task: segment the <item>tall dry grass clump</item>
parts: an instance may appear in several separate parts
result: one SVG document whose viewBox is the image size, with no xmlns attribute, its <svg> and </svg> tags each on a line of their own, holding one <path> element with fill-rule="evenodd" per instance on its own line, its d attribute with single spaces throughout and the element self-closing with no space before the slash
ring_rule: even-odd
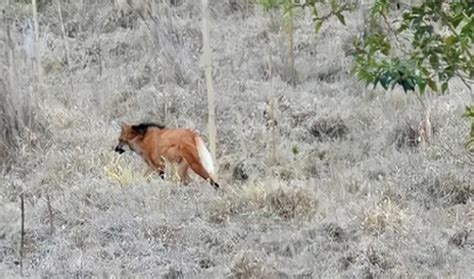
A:
<svg viewBox="0 0 474 279">
<path fill-rule="evenodd" d="M 180 15 L 176 10 L 171 8 L 174 5 L 165 2 L 159 3 L 145 3 L 129 0 L 127 0 L 123 8 L 132 10 L 140 19 L 145 26 L 149 36 L 156 48 L 156 56 L 157 62 L 165 66 L 165 70 L 166 78 L 181 86 L 183 86 L 191 81 L 191 77 L 190 71 L 193 67 L 188 58 L 191 55 L 187 51 L 188 44 L 186 35 L 181 32 L 179 27 L 184 24 L 183 15 Z"/>
<path fill-rule="evenodd" d="M 278 278 L 278 272 L 274 268 L 263 262 L 259 259 L 250 251 L 246 251 L 238 254 L 235 258 L 230 269 L 231 273 L 229 277 L 230 278 Z"/>
<path fill-rule="evenodd" d="M 39 103 L 39 98 L 36 97 L 38 85 L 32 65 L 35 58 L 29 54 L 40 52 L 34 50 L 37 46 L 34 39 L 31 22 L 27 21 L 23 31 L 23 38 L 19 38 L 15 33 L 11 32 L 14 26 L 8 19 L 2 17 L 0 32 L 0 62 L 0 85 L 0 165 L 9 166 L 19 158 L 19 152 L 36 147 L 43 141 L 41 137 L 47 133 L 46 123 L 41 111 Z"/>
<path fill-rule="evenodd" d="M 156 174 L 145 177 L 146 164 L 140 156 L 130 151 L 120 155 L 113 151 L 119 134 L 117 122 L 161 122 L 168 127 L 191 128 L 205 135 L 208 113 L 205 76 L 200 61 L 203 46 L 201 1 L 169 0 L 132 0 L 92 1 L 37 0 L 38 35 L 35 26 L 31 0 L 0 0 L 0 163 L 12 166 L 0 171 L 0 270 L 1 278 L 12 278 L 25 277 L 62 277 L 253 278 L 354 278 L 442 277 L 468 278 L 472 275 L 474 210 L 471 167 L 462 161 L 467 125 L 460 116 L 471 95 L 460 83 L 454 95 L 430 96 L 434 132 L 431 143 L 424 148 L 419 140 L 419 102 L 415 95 L 398 92 L 384 94 L 378 89 L 365 89 L 349 75 L 351 57 L 344 57 L 345 47 L 362 27 L 365 10 L 361 7 L 350 15 L 344 28 L 335 17 L 315 36 L 311 13 L 295 15 L 294 64 L 299 73 L 296 87 L 283 80 L 288 53 L 287 34 L 252 0 L 209 0 L 209 32 L 213 83 L 216 95 L 217 155 L 222 190 L 215 191 L 193 173 L 187 186 L 174 179 L 174 169 L 167 168 L 164 181 Z"/>
<path fill-rule="evenodd" d="M 310 189 L 303 187 L 298 187 L 281 184 L 277 182 L 272 183 L 267 182 L 265 183 L 248 184 L 239 189 L 233 190 L 223 199 L 214 201 L 209 208 L 211 221 L 218 223 L 222 222 L 233 215 L 244 214 L 255 214 L 263 216 L 271 216 L 288 220 L 296 219 L 299 220 L 307 220 L 313 218 L 318 211 L 319 203 L 318 199 Z"/>
</svg>

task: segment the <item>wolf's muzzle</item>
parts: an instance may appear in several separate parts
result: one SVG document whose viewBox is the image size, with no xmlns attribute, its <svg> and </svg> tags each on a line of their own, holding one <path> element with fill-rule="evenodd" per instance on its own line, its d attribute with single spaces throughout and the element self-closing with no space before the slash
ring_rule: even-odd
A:
<svg viewBox="0 0 474 279">
<path fill-rule="evenodd" d="M 120 144 L 116 146 L 114 150 L 116 152 L 120 154 L 124 153 L 125 151 L 122 146 L 122 144 L 121 146 Z"/>
</svg>

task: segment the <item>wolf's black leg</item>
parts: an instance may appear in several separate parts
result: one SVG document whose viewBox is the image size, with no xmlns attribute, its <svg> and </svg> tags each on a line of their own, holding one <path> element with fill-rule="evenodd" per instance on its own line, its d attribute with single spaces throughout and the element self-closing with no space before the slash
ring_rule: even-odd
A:
<svg viewBox="0 0 474 279">
<path fill-rule="evenodd" d="M 164 171 L 162 170 L 158 170 L 158 175 L 159 173 L 160 178 L 164 179 Z"/>
<path fill-rule="evenodd" d="M 220 185 L 214 181 L 211 180 L 210 183 L 216 190 L 219 189 Z"/>
</svg>

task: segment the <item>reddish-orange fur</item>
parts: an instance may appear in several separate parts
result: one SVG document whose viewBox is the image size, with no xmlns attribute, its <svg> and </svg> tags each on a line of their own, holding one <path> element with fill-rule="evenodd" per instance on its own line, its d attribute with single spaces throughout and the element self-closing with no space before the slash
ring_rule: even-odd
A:
<svg viewBox="0 0 474 279">
<path fill-rule="evenodd" d="M 144 124 L 147 125 L 144 129 L 142 125 L 122 125 L 122 130 L 119 139 L 119 143 L 115 150 L 120 153 L 124 151 L 122 146 L 128 145 L 132 150 L 141 155 L 147 164 L 151 167 L 151 171 L 158 171 L 163 178 L 165 161 L 179 164 L 178 174 L 182 182 L 188 183 L 188 169 L 190 168 L 197 174 L 203 178 L 210 181 L 211 185 L 217 188 L 219 186 L 215 179 L 213 174 L 208 172 L 201 161 L 196 141 L 200 136 L 193 131 L 186 129 L 175 129 L 160 127 L 157 125 Z"/>
</svg>

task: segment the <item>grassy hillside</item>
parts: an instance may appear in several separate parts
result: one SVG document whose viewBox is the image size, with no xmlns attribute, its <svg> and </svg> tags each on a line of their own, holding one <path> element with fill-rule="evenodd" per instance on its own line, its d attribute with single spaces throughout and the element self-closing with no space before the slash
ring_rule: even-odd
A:
<svg viewBox="0 0 474 279">
<path fill-rule="evenodd" d="M 24 275 L 33 277 L 74 278 L 129 276 L 175 278 L 386 278 L 399 277 L 472 278 L 474 257 L 474 184 L 473 163 L 463 146 L 468 132 L 467 120 L 460 117 L 473 94 L 455 80 L 446 96 L 427 95 L 427 100 L 432 106 L 433 144 L 420 146 L 418 130 L 423 110 L 415 95 L 396 91 L 388 93 L 365 88 L 350 75 L 351 57 L 344 56 L 354 36 L 363 31 L 363 6 L 347 15 L 345 27 L 332 19 L 315 35 L 310 15 L 297 14 L 294 52 L 298 81 L 295 87 L 283 81 L 287 50 L 285 34 L 280 30 L 279 15 L 267 13 L 247 1 L 211 0 L 211 37 L 216 95 L 217 153 L 221 190 L 216 191 L 196 175 L 189 186 L 178 185 L 170 172 L 164 182 L 158 175 L 144 179 L 145 162 L 135 153 L 114 154 L 120 122 L 135 123 L 152 120 L 173 127 L 196 128 L 207 142 L 207 99 L 204 75 L 199 65 L 202 45 L 200 1 L 100 1 L 61 1 L 62 22 L 56 1 L 38 1 L 39 36 L 35 45 L 31 4 L 10 0 L 0 3 L 3 13 L 0 24 L 0 133 L 0 272 L 5 278 L 20 277 L 20 261 Z M 268 104 L 272 99 L 276 102 L 277 138 L 277 160 L 272 158 L 273 131 L 268 118 Z M 21 253 L 20 193 L 25 198 L 24 247 Z"/>
</svg>

